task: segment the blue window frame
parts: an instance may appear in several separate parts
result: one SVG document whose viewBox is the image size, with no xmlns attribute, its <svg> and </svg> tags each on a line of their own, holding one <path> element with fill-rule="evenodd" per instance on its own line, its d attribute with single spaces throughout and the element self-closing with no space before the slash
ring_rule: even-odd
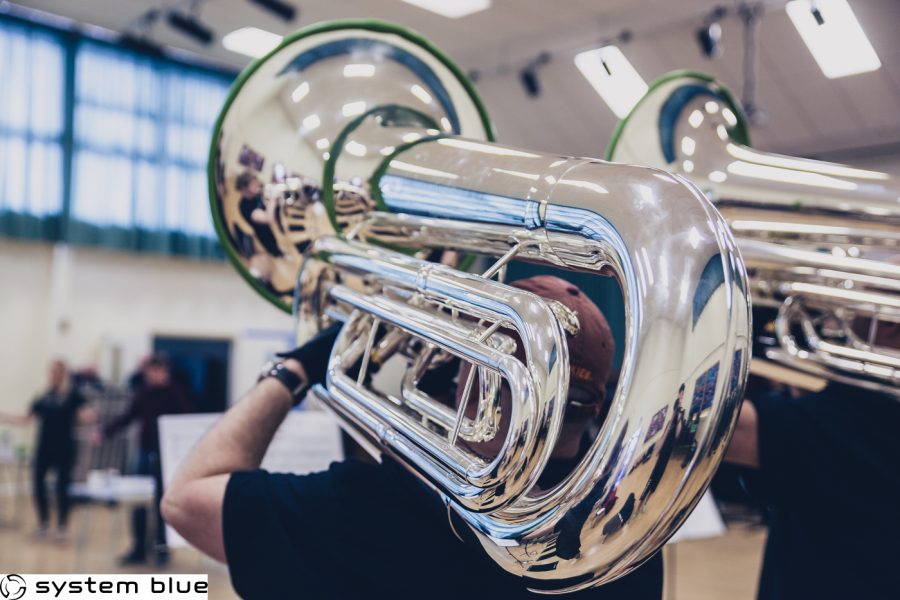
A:
<svg viewBox="0 0 900 600">
<path fill-rule="evenodd" d="M 232 75 L 183 64 L 12 19 L 0 18 L 0 81 L 11 82 L 0 100 L 0 235 L 42 238 L 136 250 L 200 256 L 221 256 L 207 205 L 206 166 L 209 142 L 215 118 L 226 97 Z"/>
<path fill-rule="evenodd" d="M 28 237 L 54 237 L 58 232 L 59 218 L 63 208 L 62 172 L 63 160 L 65 49 L 59 37 L 46 32 L 21 26 L 13 22 L 0 21 L 0 80 L 3 91 L 0 95 L 0 227 L 19 230 Z"/>
</svg>

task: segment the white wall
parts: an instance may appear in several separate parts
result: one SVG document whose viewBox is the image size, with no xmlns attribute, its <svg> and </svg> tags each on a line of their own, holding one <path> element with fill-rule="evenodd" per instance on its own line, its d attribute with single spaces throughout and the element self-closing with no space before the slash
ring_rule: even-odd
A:
<svg viewBox="0 0 900 600">
<path fill-rule="evenodd" d="M 58 355 L 77 368 L 95 364 L 105 376 L 128 374 L 140 354 L 149 351 L 153 335 L 224 338 L 233 340 L 232 371 L 242 375 L 232 379 L 232 399 L 251 383 L 244 380 L 260 366 L 234 363 L 260 360 L 256 353 L 241 351 L 242 341 L 290 331 L 292 319 L 263 300 L 224 262 L 193 261 L 84 248 L 0 240 L 0 412 L 25 410 L 31 398 L 44 386 L 47 361 Z M 113 346 L 121 349 L 121 363 L 117 370 L 110 357 Z"/>
</svg>

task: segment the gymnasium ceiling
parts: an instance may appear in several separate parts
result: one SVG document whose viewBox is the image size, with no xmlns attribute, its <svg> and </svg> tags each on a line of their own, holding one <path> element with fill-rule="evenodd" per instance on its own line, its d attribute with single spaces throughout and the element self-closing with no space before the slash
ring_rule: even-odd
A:
<svg viewBox="0 0 900 600">
<path fill-rule="evenodd" d="M 202 20 L 220 35 L 249 24 L 282 34 L 322 20 L 351 17 L 378 17 L 416 29 L 441 47 L 466 70 L 482 73 L 476 85 L 493 117 L 501 141 L 530 148 L 575 155 L 601 156 L 617 119 L 575 68 L 572 58 L 577 51 L 589 49 L 627 29 L 633 32 L 633 39 L 620 47 L 647 83 L 667 71 L 684 67 L 714 73 L 740 96 L 742 89 L 742 26 L 735 16 L 723 20 L 723 55 L 711 60 L 701 57 L 694 34 L 705 14 L 718 4 L 734 5 L 730 0 L 493 0 L 491 9 L 459 19 L 448 19 L 397 0 L 291 0 L 300 7 L 299 18 L 288 24 L 245 0 L 206 0 L 201 9 Z M 831 81 L 824 77 L 783 10 L 784 1 L 766 0 L 761 24 L 757 101 L 763 113 L 750 131 L 755 146 L 784 153 L 837 159 L 900 152 L 900 0 L 849 0 L 884 65 L 878 71 Z M 186 0 L 20 0 L 15 3 L 115 31 L 123 31 L 141 14 L 155 6 L 186 6 Z M 200 55 L 203 60 L 239 69 L 250 60 L 224 50 L 218 42 L 205 49 L 159 22 L 152 31 L 153 40 Z M 538 72 L 543 92 L 537 99 L 527 98 L 517 76 L 521 68 L 543 50 L 553 55 L 550 63 Z"/>
</svg>

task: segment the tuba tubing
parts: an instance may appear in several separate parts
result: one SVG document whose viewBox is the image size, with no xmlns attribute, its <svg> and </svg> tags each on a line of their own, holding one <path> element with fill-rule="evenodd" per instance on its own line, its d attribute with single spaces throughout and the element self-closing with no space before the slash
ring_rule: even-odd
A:
<svg viewBox="0 0 900 600">
<path fill-rule="evenodd" d="M 754 306 L 774 309 L 775 337 L 760 336 L 758 360 L 772 360 L 823 379 L 838 381 L 900 397 L 900 377 L 896 368 L 898 347 L 874 345 L 879 323 L 896 324 L 900 318 L 900 264 L 896 263 L 900 246 L 900 179 L 882 172 L 759 151 L 750 147 L 743 110 L 727 89 L 708 75 L 690 72 L 673 72 L 658 79 L 626 118 L 621 121 L 606 152 L 609 160 L 641 163 L 671 170 L 695 181 L 731 224 L 749 272 Z M 855 330 L 867 318 L 871 338 L 863 343 Z"/>
</svg>

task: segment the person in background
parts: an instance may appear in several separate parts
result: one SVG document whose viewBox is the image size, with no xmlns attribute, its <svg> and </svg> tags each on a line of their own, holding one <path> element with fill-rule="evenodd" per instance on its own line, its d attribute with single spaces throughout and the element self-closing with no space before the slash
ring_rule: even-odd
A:
<svg viewBox="0 0 900 600">
<path fill-rule="evenodd" d="M 2 421 L 17 425 L 27 425 L 37 418 L 38 426 L 33 467 L 33 495 L 38 518 L 38 527 L 35 534 L 36 538 L 47 538 L 50 533 L 50 519 L 46 480 L 50 470 L 55 472 L 55 493 L 57 504 L 57 529 L 54 538 L 60 542 L 66 541 L 66 531 L 70 507 L 69 487 L 77 453 L 75 429 L 78 424 L 90 424 L 96 420 L 96 412 L 88 406 L 85 398 L 74 384 L 66 365 L 62 360 L 57 359 L 51 362 L 49 370 L 49 385 L 46 391 L 33 401 L 27 416 L 0 415 Z"/>
<path fill-rule="evenodd" d="M 144 372 L 146 367 L 153 355 L 146 355 L 140 359 L 137 367 L 127 379 L 127 389 L 130 394 L 136 394 L 145 384 L 145 377 Z"/>
<path fill-rule="evenodd" d="M 900 598 L 900 586 L 894 570 L 898 562 L 897 540 L 900 535 L 900 400 L 895 396 L 832 381 L 821 391 L 806 393 L 751 375 L 737 427 L 724 460 L 743 469 L 742 478 L 753 499 L 763 506 L 768 532 L 758 593 L 760 600 L 803 598 L 829 599 L 862 598 L 869 600 Z M 900 324 L 881 323 L 874 345 L 900 350 Z M 769 322 L 754 314 L 755 328 Z"/>
<path fill-rule="evenodd" d="M 100 440 L 114 436 L 136 420 L 140 425 L 137 467 L 136 474 L 153 476 L 156 484 L 155 511 L 155 542 L 154 557 L 157 564 L 165 564 L 168 560 L 164 524 L 159 513 L 159 508 L 162 491 L 162 482 L 159 455 L 158 418 L 163 415 L 184 413 L 189 411 L 189 404 L 184 390 L 172 383 L 170 367 L 167 357 L 161 354 L 153 354 L 143 364 L 143 385 L 137 388 L 128 411 L 104 426 Z M 133 547 L 122 559 L 122 564 L 139 564 L 147 561 L 147 508 L 138 506 L 132 513 Z"/>
<path fill-rule="evenodd" d="M 302 476 L 264 472 L 258 468 L 273 436 L 292 406 L 302 400 L 305 385 L 323 382 L 327 360 L 339 327 L 331 327 L 302 347 L 284 356 L 285 360 L 266 369 L 258 384 L 199 441 L 168 487 L 162 508 L 167 521 L 196 548 L 229 565 L 233 585 L 242 598 L 365 598 L 385 593 L 395 598 L 540 598 L 525 589 L 525 581 L 504 571 L 489 559 L 471 531 L 434 493 L 385 454 L 380 466 L 351 459 L 332 464 L 327 471 Z M 558 278 L 542 276 L 510 284 L 559 302 L 576 314 L 581 327 L 577 334 L 567 336 L 571 364 L 570 389 L 561 438 L 549 460 L 546 485 L 551 486 L 566 476 L 581 458 L 582 441 L 591 424 L 608 410 L 605 388 L 612 364 L 613 339 L 603 314 L 578 288 Z M 567 596 L 574 598 L 657 600 L 662 597 L 662 561 L 658 552 L 633 572 L 609 584 Z M 490 457 L 505 437 L 506 418 L 502 413 L 496 440 L 471 445 L 471 450 Z M 575 555 L 581 550 L 577 531 L 560 531 L 560 536 Z M 445 389 L 449 402 L 462 400 L 450 382 Z M 467 374 L 464 366 L 456 389 Z"/>
<path fill-rule="evenodd" d="M 675 448 L 676 442 L 683 429 L 684 423 L 684 410 L 682 406 L 685 388 L 684 383 L 679 387 L 677 398 L 674 404 L 673 415 L 662 438 L 659 453 L 647 483 L 639 499 L 642 510 L 649 498 L 656 490 L 661 480 Z"/>
<path fill-rule="evenodd" d="M 254 173 L 247 171 L 237 177 L 236 186 L 241 195 L 239 206 L 240 213 L 247 224 L 251 226 L 257 241 L 271 257 L 281 257 L 282 253 L 272 230 L 279 225 L 275 210 L 277 205 L 272 201 L 268 202 L 264 201 L 262 190 L 262 184 L 259 179 Z"/>
</svg>

